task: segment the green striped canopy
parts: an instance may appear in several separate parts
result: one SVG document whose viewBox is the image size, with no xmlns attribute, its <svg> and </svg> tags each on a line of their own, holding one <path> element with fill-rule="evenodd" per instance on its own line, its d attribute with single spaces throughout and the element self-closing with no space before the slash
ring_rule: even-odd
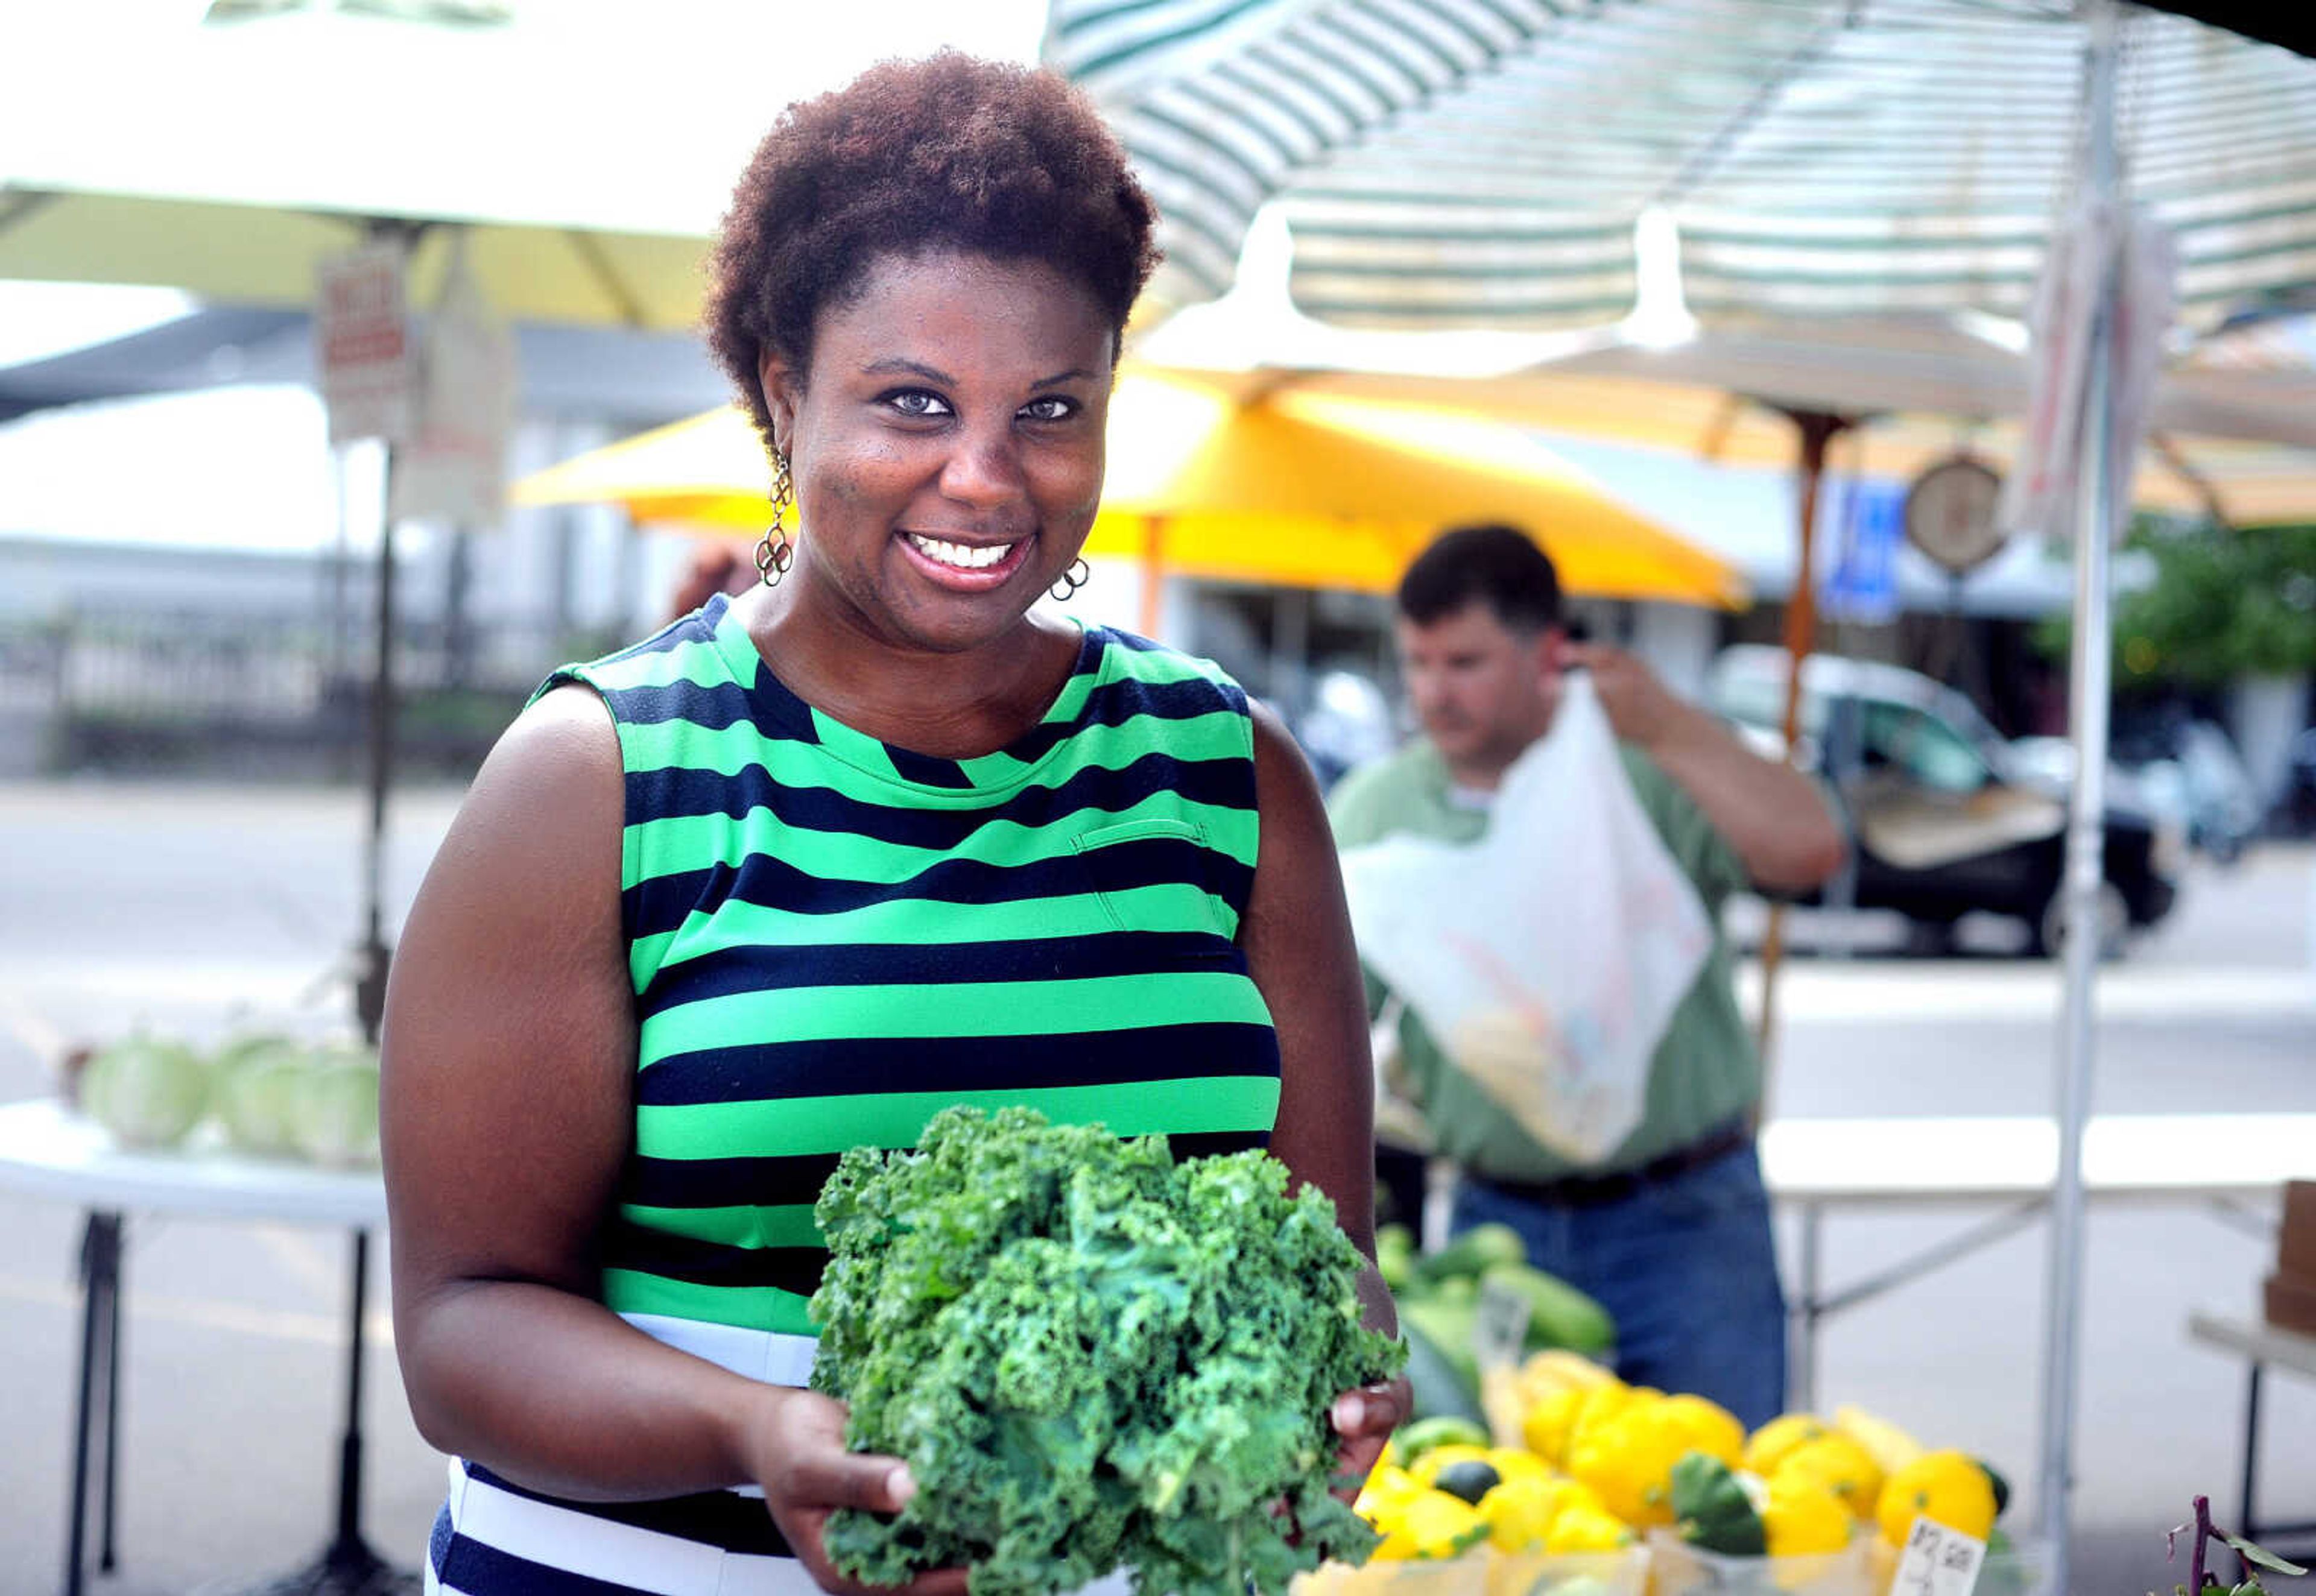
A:
<svg viewBox="0 0 2316 1596">
<path fill-rule="evenodd" d="M 1544 328 L 1607 323 L 1635 304 L 1635 220 L 1659 207 L 1677 222 L 1687 306 L 1701 319 L 1758 313 L 2025 315 L 2052 222 L 2071 194 L 2087 27 L 2057 0 L 1052 0 L 1046 55 L 1102 102 L 1163 213 L 1161 297 L 1179 304 L 1225 289 L 1255 210 L 1277 200 L 1293 232 L 1292 297 L 1309 315 L 1341 324 Z M 2118 138 L 2131 190 L 2171 229 L 2180 248 L 2180 316 L 2196 331 L 2316 279 L 2316 62 L 2185 18 L 2124 8 Z"/>
</svg>

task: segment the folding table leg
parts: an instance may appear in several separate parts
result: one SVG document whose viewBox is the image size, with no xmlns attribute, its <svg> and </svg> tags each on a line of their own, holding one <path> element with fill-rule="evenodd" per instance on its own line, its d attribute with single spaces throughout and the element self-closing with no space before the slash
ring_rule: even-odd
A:
<svg viewBox="0 0 2316 1596">
<path fill-rule="evenodd" d="M 82 1596 L 91 1436 L 99 1376 L 98 1363 L 99 1340 L 108 1317 L 116 1317 L 121 1218 L 118 1211 L 92 1210 L 88 1213 L 82 1250 L 83 1326 L 64 1585 L 65 1596 Z M 114 1397 L 113 1386 L 118 1366 L 107 1359 L 103 1396 L 110 1414 Z M 108 1444 L 108 1479 L 111 1474 L 111 1448 Z"/>
<path fill-rule="evenodd" d="M 2247 1384 L 2240 1505 L 2237 1532 L 2247 1540 L 2258 1541 L 2259 1531 L 2255 1505 L 2263 1363 L 2256 1357 L 2249 1362 Z M 2250 1578 L 2251 1567 L 2239 1557 L 2240 1580 Z"/>
<path fill-rule="evenodd" d="M 1799 1300 L 1792 1306 L 1794 1333 L 1787 1382 L 1791 1394 L 1787 1406 L 1794 1411 L 1813 1411 L 1816 1399 L 1816 1366 L 1819 1322 L 1823 1312 L 1821 1281 L 1822 1207 L 1815 1202 L 1804 1202 L 1800 1210 Z"/>
<path fill-rule="evenodd" d="M 116 1565 L 115 1538 L 120 1415 L 122 1386 L 120 1381 L 121 1299 L 120 1279 L 125 1252 L 118 1228 L 112 1242 L 110 1277 L 103 1288 L 102 1331 L 105 1345 L 106 1369 L 102 1383 L 104 1407 L 103 1462 L 98 1566 L 101 1572 L 111 1573 Z"/>
</svg>

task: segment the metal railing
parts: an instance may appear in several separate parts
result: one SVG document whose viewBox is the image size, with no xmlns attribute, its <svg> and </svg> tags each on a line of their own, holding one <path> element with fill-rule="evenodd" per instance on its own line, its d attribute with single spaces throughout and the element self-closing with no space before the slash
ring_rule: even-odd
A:
<svg viewBox="0 0 2316 1596">
<path fill-rule="evenodd" d="M 320 623 L 313 615 L 111 608 L 36 619 L 0 619 L 0 772 L 15 775 L 173 771 L 344 779 L 356 773 L 363 752 L 376 654 L 374 632 L 363 625 L 343 630 Z M 452 629 L 432 618 L 397 626 L 394 666 L 398 771 L 455 777 L 468 775 L 548 669 L 560 661 L 603 653 L 625 639 L 560 632 L 547 621 L 496 619 Z"/>
</svg>

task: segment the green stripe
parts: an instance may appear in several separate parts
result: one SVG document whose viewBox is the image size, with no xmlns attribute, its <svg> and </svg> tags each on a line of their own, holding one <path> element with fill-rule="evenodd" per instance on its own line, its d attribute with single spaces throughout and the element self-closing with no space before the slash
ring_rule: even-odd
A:
<svg viewBox="0 0 2316 1596">
<path fill-rule="evenodd" d="M 1056 1123 L 1100 1123 L 1121 1138 L 1162 1131 L 1181 1134 L 1267 1131 L 1276 1117 L 1280 1086 L 1276 1077 L 1249 1076 L 1131 1082 L 1123 1085 L 826 1096 L 640 1109 L 637 1115 L 637 1154 L 659 1158 L 714 1158 L 761 1156 L 768 1147 L 790 1154 L 840 1152 L 860 1146 L 914 1147 L 930 1118 L 947 1107 L 962 1104 L 992 1111 L 1017 1104 L 1035 1109 Z"/>
<path fill-rule="evenodd" d="M 1628 223 L 1575 226 L 1489 226 L 1483 221 L 1468 231 L 1406 222 L 1387 225 L 1310 223 L 1295 229 L 1298 248 L 1323 241 L 1347 240 L 1402 243 L 1436 250 L 1465 243 L 1492 244 L 1593 243 L 1610 252 L 1630 255 L 1633 227 Z"/>
<path fill-rule="evenodd" d="M 1269 5 L 1272 0 L 1241 0 L 1240 4 L 1226 6 L 1216 14 L 1189 25 L 1145 36 L 1131 43 L 1076 62 L 1071 68 L 1073 76 L 1091 79 L 1117 69 L 1144 56 L 1169 51 L 1232 22 L 1242 13 Z"/>
<path fill-rule="evenodd" d="M 1297 263 L 1297 271 L 1308 277 L 1437 282 L 1504 279 L 1524 282 L 1563 279 L 1629 278 L 1635 270 L 1629 253 L 1596 260 L 1570 262 L 1528 262 L 1496 263 L 1462 263 L 1440 259 L 1436 253 L 1429 259 L 1414 255 L 1402 261 L 1352 261 L 1332 258 L 1303 260 Z"/>
<path fill-rule="evenodd" d="M 1236 917 L 1224 900 L 1187 882 L 1163 882 L 1108 892 L 1116 918 L 1099 892 L 985 903 L 958 903 L 904 898 L 833 914 L 798 913 L 730 900 L 717 908 L 711 943 L 790 947 L 833 944 L 900 944 L 938 943 L 960 944 L 1098 935 L 1117 930 L 1118 920 L 1152 931 L 1235 934 Z M 695 915 L 692 926 L 637 942 L 634 966 L 644 978 L 667 960 L 686 956 L 682 943 L 701 919 Z"/>
<path fill-rule="evenodd" d="M 601 1283 L 605 1304 L 615 1312 L 656 1315 L 780 1334 L 814 1335 L 818 1333 L 806 1310 L 806 1297 L 770 1287 L 711 1287 L 629 1270 L 605 1269 Z"/>
<path fill-rule="evenodd" d="M 1389 189 L 1350 189 L 1332 187 L 1299 188 L 1286 199 L 1290 222 L 1298 239 L 1306 230 L 1323 228 L 1324 224 L 1311 221 L 1302 213 L 1305 203 L 1385 207 L 1467 207 L 1497 208 L 1514 204 L 1525 208 L 1541 208 L 1531 196 L 1491 195 L 1449 191 L 1414 191 Z M 1603 224 L 1599 230 L 1629 234 L 1630 223 Z"/>
<path fill-rule="evenodd" d="M 1104 678 L 1162 685 L 1189 681 L 1203 681 L 1219 686 L 1224 678 L 1218 668 L 1208 668 L 1203 662 L 1166 652 L 1118 646 L 1109 650 Z"/>
<path fill-rule="evenodd" d="M 622 1203 L 621 1216 L 642 1227 L 708 1242 L 744 1248 L 814 1247 L 824 1246 L 824 1240 L 814 1219 L 813 1204 L 753 1205 L 706 1208 L 670 1208 Z"/>
<path fill-rule="evenodd" d="M 879 776 L 844 761 L 822 746 L 794 740 L 768 740 L 752 723 L 712 729 L 682 720 L 633 727 L 625 746 L 627 769 L 633 773 L 671 767 L 711 771 L 727 776 L 759 764 L 776 786 L 829 789 L 848 799 L 874 805 L 968 809 L 990 807 L 993 794 L 990 790 L 927 788 Z M 1246 757 L 1252 735 L 1245 716 L 1225 707 L 1177 721 L 1142 716 L 1124 726 L 1089 728 L 1056 745 L 1078 749 L 1072 772 L 1082 768 L 1122 769 L 1145 754 L 1160 749 L 1187 761 Z"/>
<path fill-rule="evenodd" d="M 1078 809 L 1043 827 L 1029 827 L 1010 820 L 994 820 L 975 829 L 957 849 L 905 846 L 848 831 L 811 830 L 783 827 L 761 810 L 736 824 L 726 815 L 678 816 L 638 821 L 626 829 L 635 838 L 645 880 L 664 862 L 688 873 L 718 864 L 735 868 L 752 855 L 774 855 L 795 870 L 818 880 L 901 886 L 944 861 L 970 861 L 1006 868 L 1071 857 L 1086 834 L 1140 819 L 1177 819 L 1201 827 L 1201 839 L 1252 865 L 1253 839 L 1245 823 L 1252 811 L 1232 806 L 1191 803 L 1168 792 L 1158 792 L 1121 811 L 1092 807 Z"/>
<path fill-rule="evenodd" d="M 1232 58 L 1220 64 L 1213 73 L 1222 89 L 1218 93 L 1196 82 L 1183 85 L 1186 93 L 1195 86 L 1200 94 L 1211 95 L 1210 102 L 1219 116 L 1234 118 L 1245 124 L 1259 120 L 1232 103 L 1234 93 L 1252 103 L 1264 104 L 1301 129 L 1311 144 L 1308 152 L 1294 152 L 1289 158 L 1297 165 L 1332 148 L 1335 135 L 1312 117 L 1298 102 L 1272 93 L 1269 84 L 1248 73 L 1245 64 Z"/>
<path fill-rule="evenodd" d="M 1296 293 L 1295 301 L 1316 318 L 1376 324 L 1398 322 L 1431 322 L 1528 315 L 1561 324 L 1572 318 L 1621 315 L 1631 308 L 1631 296 L 1559 299 L 1522 296 L 1465 300 L 1450 304 L 1351 298 Z"/>
<path fill-rule="evenodd" d="M 735 678 L 729 663 L 714 649 L 693 642 L 677 647 L 566 669 L 604 691 L 627 691 L 670 687 L 681 682 L 708 687 L 731 684 Z"/>
<path fill-rule="evenodd" d="M 1269 1018 L 1259 991 L 1243 975 L 1226 970 L 1171 971 L 1046 981 L 803 987 L 741 992 L 687 1003 L 646 1016 L 640 1025 L 640 1055 L 645 1060 L 725 1046 L 742 1037 L 808 1042 L 861 1038 L 1002 1037 L 1085 1030 L 1095 1015 L 1115 1026 L 1159 1026 L 1209 1021 L 1266 1024 Z"/>
</svg>

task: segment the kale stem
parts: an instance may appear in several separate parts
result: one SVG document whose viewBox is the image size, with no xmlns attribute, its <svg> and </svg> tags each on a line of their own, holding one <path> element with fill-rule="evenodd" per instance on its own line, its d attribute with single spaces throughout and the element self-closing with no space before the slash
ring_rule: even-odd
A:
<svg viewBox="0 0 2316 1596">
<path fill-rule="evenodd" d="M 2207 1544 L 2214 1531 L 2207 1495 L 2197 1495 L 2193 1499 L 2196 1516 L 2196 1530 L 2191 1556 L 2191 1583 L 2189 1587 L 2192 1596 L 2203 1596 L 2206 1578 L 2205 1561 Z"/>
</svg>

